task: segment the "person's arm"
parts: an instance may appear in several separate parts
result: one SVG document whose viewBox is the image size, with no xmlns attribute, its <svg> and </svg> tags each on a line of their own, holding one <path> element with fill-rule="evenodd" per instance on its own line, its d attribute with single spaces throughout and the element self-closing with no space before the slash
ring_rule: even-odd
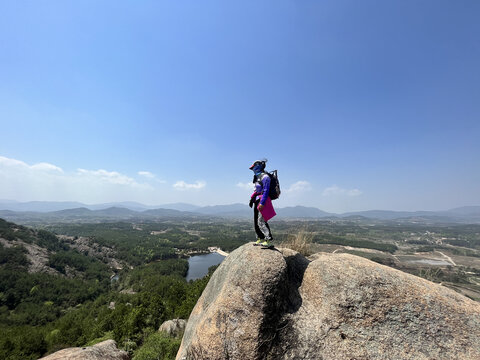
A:
<svg viewBox="0 0 480 360">
<path fill-rule="evenodd" d="M 271 181 L 270 177 L 267 175 L 265 175 L 262 180 L 263 188 L 262 193 L 262 197 L 260 203 L 260 204 L 262 207 L 264 206 L 266 201 L 269 194 L 270 185 Z"/>
<path fill-rule="evenodd" d="M 258 194 L 259 193 L 255 192 L 251 195 L 251 198 L 249 202 L 249 207 L 252 208 L 255 201 L 256 197 Z"/>
</svg>

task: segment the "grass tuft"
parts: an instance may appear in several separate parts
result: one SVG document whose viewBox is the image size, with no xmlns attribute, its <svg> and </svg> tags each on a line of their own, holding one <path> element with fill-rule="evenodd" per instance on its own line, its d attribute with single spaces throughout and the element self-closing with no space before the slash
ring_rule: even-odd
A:
<svg viewBox="0 0 480 360">
<path fill-rule="evenodd" d="M 313 253 L 312 249 L 312 245 L 314 236 L 314 233 L 301 230 L 296 233 L 288 235 L 286 240 L 282 244 L 283 247 L 289 248 L 305 256 L 309 256 Z"/>
</svg>

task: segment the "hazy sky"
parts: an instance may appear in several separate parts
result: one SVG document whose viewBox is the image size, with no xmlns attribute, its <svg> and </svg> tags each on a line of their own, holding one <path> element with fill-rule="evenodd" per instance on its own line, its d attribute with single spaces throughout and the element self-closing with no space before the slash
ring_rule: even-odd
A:
<svg viewBox="0 0 480 360">
<path fill-rule="evenodd" d="M 480 0 L 318 1 L 18 1 L 0 0 L 0 199 L 29 200 L 74 200 L 89 203 L 116 201 L 137 201 L 152 205 L 179 201 L 203 205 L 248 202 L 252 173 L 247 169 L 255 158 L 267 157 L 269 169 L 278 169 L 283 193 L 276 206 L 305 205 L 337 212 L 373 209 L 414 210 L 441 210 L 464 205 L 480 205 Z"/>
</svg>

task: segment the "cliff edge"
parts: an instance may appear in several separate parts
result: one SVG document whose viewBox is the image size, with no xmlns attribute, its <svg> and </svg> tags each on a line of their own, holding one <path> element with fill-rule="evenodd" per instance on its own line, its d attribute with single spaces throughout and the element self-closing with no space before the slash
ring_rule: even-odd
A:
<svg viewBox="0 0 480 360">
<path fill-rule="evenodd" d="M 480 359 L 480 304 L 442 286 L 356 256 L 347 254 L 317 254 L 312 261 L 289 249 L 268 250 L 246 244 L 230 254 L 214 273 L 192 312 L 176 360 L 207 359 L 253 360 L 260 359 L 434 359 Z"/>
</svg>

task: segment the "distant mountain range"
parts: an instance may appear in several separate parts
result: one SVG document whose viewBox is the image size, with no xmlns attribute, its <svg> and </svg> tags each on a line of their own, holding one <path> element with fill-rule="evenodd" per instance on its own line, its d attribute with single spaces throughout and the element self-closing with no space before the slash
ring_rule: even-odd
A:
<svg viewBox="0 0 480 360">
<path fill-rule="evenodd" d="M 253 212 L 246 204 L 239 204 L 208 206 L 203 207 L 184 203 L 175 203 L 156 206 L 149 206 L 134 202 L 123 202 L 88 205 L 77 202 L 44 202 L 40 201 L 28 202 L 20 202 L 4 200 L 0 200 L 0 217 L 10 220 L 76 220 L 109 219 L 113 220 L 134 219 L 149 219 L 161 217 L 186 218 L 219 217 L 237 219 L 251 218 Z M 374 210 L 354 212 L 349 212 L 341 214 L 329 213 L 314 207 L 296 206 L 292 207 L 276 208 L 278 219 L 331 219 L 369 220 L 367 219 L 406 221 L 412 222 L 475 223 L 480 223 L 480 206 L 466 206 L 443 211 L 416 211 L 412 212 L 383 210 Z"/>
</svg>

